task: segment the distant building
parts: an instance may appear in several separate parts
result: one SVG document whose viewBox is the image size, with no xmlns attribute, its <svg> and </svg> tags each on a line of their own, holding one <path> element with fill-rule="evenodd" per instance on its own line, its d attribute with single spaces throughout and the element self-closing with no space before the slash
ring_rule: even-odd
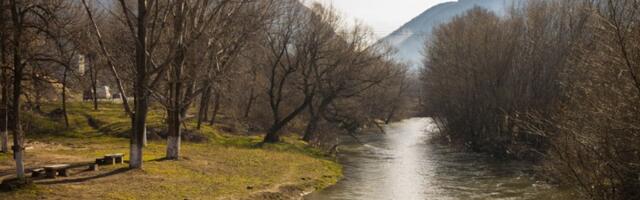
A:
<svg viewBox="0 0 640 200">
<path fill-rule="evenodd" d="M 86 63 L 85 60 L 85 56 L 81 54 L 79 55 L 78 56 L 78 72 L 82 77 L 85 73 L 86 67 L 85 68 Z"/>
<path fill-rule="evenodd" d="M 111 94 L 109 86 L 105 86 L 101 87 L 98 87 L 97 90 L 97 95 L 99 99 L 110 99 L 112 98 L 112 94 Z"/>
<path fill-rule="evenodd" d="M 103 100 L 109 100 L 113 99 L 113 95 L 111 94 L 110 87 L 108 86 L 101 86 L 103 87 L 98 87 L 97 90 L 96 95 L 97 93 L 97 98 Z M 83 100 L 89 100 L 93 99 L 93 93 L 91 89 L 90 90 L 86 90 L 83 94 Z"/>
</svg>

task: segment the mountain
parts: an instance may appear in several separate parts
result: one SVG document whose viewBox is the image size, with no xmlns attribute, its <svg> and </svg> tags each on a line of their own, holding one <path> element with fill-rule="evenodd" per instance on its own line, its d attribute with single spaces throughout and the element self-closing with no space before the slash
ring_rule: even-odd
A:
<svg viewBox="0 0 640 200">
<path fill-rule="evenodd" d="M 448 22 L 456 16 L 463 14 L 467 11 L 477 6 L 490 10 L 500 15 L 504 15 L 506 12 L 516 0 L 461 0 L 456 2 L 448 2 L 440 4 L 430 8 L 381 40 L 380 41 L 389 45 L 397 49 L 398 51 L 395 56 L 397 60 L 407 63 L 414 67 L 418 67 L 422 65 L 424 44 L 431 38 L 433 29 L 440 25 Z"/>
</svg>

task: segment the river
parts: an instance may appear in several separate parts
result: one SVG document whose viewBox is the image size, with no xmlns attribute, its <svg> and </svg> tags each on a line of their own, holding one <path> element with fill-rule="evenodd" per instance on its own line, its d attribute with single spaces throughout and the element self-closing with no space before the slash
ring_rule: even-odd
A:
<svg viewBox="0 0 640 200">
<path fill-rule="evenodd" d="M 335 185 L 324 190 L 313 193 L 304 198 L 308 200 L 420 200 L 427 199 L 431 200 L 468 199 L 571 199 L 564 191 L 536 179 L 528 173 L 533 168 L 527 163 L 496 160 L 484 155 L 458 151 L 447 146 L 429 142 L 429 137 L 436 128 L 429 118 L 414 118 L 395 123 L 385 127 L 385 134 L 378 133 L 365 135 L 359 138 L 360 143 L 353 141 L 339 147 L 338 160 L 344 167 L 344 178 Z"/>
</svg>

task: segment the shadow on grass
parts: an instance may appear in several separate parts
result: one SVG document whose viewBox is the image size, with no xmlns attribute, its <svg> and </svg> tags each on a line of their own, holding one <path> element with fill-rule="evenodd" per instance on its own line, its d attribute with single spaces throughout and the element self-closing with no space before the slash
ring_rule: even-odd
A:
<svg viewBox="0 0 640 200">
<path fill-rule="evenodd" d="M 107 177 L 124 173 L 129 171 L 132 169 L 126 168 L 121 168 L 106 173 L 98 174 L 94 176 L 85 177 L 70 179 L 55 180 L 51 181 L 40 182 L 37 184 L 48 185 L 62 184 L 73 183 L 78 183 Z"/>
<path fill-rule="evenodd" d="M 172 161 L 172 160 L 165 157 L 161 157 L 161 158 L 152 159 L 147 161 L 144 162 L 159 162 L 168 161 Z"/>
<path fill-rule="evenodd" d="M 14 173 L 16 171 L 14 170 L 4 170 L 0 171 L 0 177 L 2 177 L 10 175 Z"/>
</svg>

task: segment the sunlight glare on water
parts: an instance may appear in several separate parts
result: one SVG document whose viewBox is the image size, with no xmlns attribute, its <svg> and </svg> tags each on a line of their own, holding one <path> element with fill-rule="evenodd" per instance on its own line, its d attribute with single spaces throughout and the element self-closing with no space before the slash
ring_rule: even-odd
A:
<svg viewBox="0 0 640 200">
<path fill-rule="evenodd" d="M 484 155 L 461 152 L 445 146 L 429 142 L 429 137 L 437 129 L 429 118 L 414 118 L 390 125 L 385 128 L 386 134 L 373 133 L 360 136 L 360 140 L 364 143 L 348 142 L 339 148 L 338 160 L 344 167 L 344 179 L 334 186 L 307 196 L 306 200 L 373 200 L 411 200 L 434 199 L 440 200 L 461 199 L 569 199 L 564 192 L 537 180 L 524 171 L 531 171 L 531 166 L 523 163 L 515 162 L 496 161 Z"/>
</svg>

